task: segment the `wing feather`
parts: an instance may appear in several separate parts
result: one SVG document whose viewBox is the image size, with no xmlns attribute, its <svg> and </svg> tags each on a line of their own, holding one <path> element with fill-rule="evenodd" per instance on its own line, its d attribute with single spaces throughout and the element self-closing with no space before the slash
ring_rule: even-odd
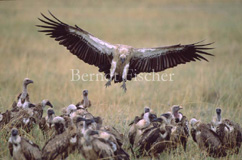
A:
<svg viewBox="0 0 242 160">
<path fill-rule="evenodd" d="M 65 46 L 72 54 L 77 56 L 80 59 L 89 64 L 94 65 L 100 68 L 100 66 L 104 66 L 105 65 L 110 66 L 110 63 L 113 56 L 113 53 L 116 48 L 116 46 L 109 43 L 101 40 L 95 37 L 86 31 L 80 28 L 76 25 L 74 27 L 62 22 L 58 19 L 50 12 L 49 12 L 53 19 L 49 18 L 43 14 L 41 13 L 43 17 L 43 19 L 38 18 L 40 21 L 44 23 L 44 25 L 35 25 L 40 28 L 42 29 L 38 32 L 43 32 L 50 36 L 50 37 L 56 39 L 54 40 L 59 41 L 59 44 Z"/>
<path fill-rule="evenodd" d="M 169 46 L 153 48 L 136 48 L 133 50 L 134 52 L 130 62 L 130 69 L 135 69 L 139 72 L 153 72 L 151 71 L 159 72 L 164 70 L 170 68 L 174 67 L 180 64 L 184 64 L 191 61 L 202 60 L 209 61 L 202 55 L 207 55 L 212 56 L 214 55 L 207 52 L 205 52 L 214 48 L 209 47 L 207 47 L 214 43 L 202 44 L 200 44 L 200 42 L 196 43 L 186 45 L 182 45 L 178 44 L 178 45 Z"/>
</svg>

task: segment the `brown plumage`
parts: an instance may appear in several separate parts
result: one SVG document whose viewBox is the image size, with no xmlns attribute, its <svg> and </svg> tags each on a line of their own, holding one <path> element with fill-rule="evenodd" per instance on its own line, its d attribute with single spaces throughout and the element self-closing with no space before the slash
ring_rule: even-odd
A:
<svg viewBox="0 0 242 160">
<path fill-rule="evenodd" d="M 165 118 L 163 117 L 161 117 L 159 121 L 160 125 L 153 126 L 148 128 L 144 130 L 142 134 L 138 144 L 138 148 L 136 156 L 138 157 L 147 155 L 152 157 L 159 158 L 159 154 L 161 153 L 170 147 L 171 145 L 170 139 L 172 126 L 168 126 Z"/>
<path fill-rule="evenodd" d="M 207 153 L 209 156 L 217 158 L 226 156 L 226 152 L 222 142 L 218 135 L 212 130 L 210 129 L 208 125 L 200 122 L 194 118 L 190 120 L 191 126 L 191 133 L 193 140 L 197 143 L 199 147 L 202 151 Z"/>
<path fill-rule="evenodd" d="M 209 124 L 211 128 L 212 129 L 218 134 L 222 142 L 225 149 L 226 149 L 227 153 L 233 154 L 234 153 L 238 154 L 242 141 L 242 132 L 241 128 L 239 124 L 232 121 L 228 119 L 222 119 L 221 112 L 223 111 L 219 108 L 217 108 L 216 111 L 216 117 L 213 121 L 213 122 Z"/>
<path fill-rule="evenodd" d="M 47 111 L 47 116 L 42 118 L 39 122 L 39 127 L 41 130 L 46 139 L 48 139 L 54 132 L 54 124 L 52 123 L 55 116 L 55 113 L 53 109 L 51 108 L 50 107 Z"/>
<path fill-rule="evenodd" d="M 143 117 L 144 118 L 140 120 L 131 125 L 128 136 L 131 147 L 131 148 L 135 148 L 137 147 L 137 143 L 138 143 L 144 130 L 145 129 L 149 127 L 151 123 L 149 117 L 150 113 L 148 112 L 146 112 Z"/>
<path fill-rule="evenodd" d="M 17 100 L 16 106 L 18 107 L 22 107 L 25 108 L 25 104 L 26 102 L 30 102 L 29 97 L 29 95 L 27 91 L 27 86 L 32 83 L 34 82 L 28 78 L 25 78 L 23 82 L 23 88 L 22 92 L 18 95 Z M 15 108 L 14 104 L 13 107 L 14 108 Z"/>
<path fill-rule="evenodd" d="M 78 137 L 77 131 L 75 126 L 73 125 L 68 127 L 68 129 L 62 133 L 54 136 L 47 141 L 42 150 L 42 159 L 44 160 L 63 159 L 67 158 L 69 154 L 75 151 L 76 145 L 77 145 Z"/>
<path fill-rule="evenodd" d="M 177 45 L 161 47 L 151 48 L 135 48 L 131 46 L 124 45 L 118 44 L 114 45 L 107 42 L 101 40 L 75 25 L 74 27 L 62 22 L 50 13 L 54 20 L 51 19 L 42 14 L 44 19 L 38 19 L 45 24 L 36 26 L 41 28 L 40 32 L 44 32 L 52 38 L 59 42 L 59 44 L 65 46 L 72 54 L 77 56 L 78 58 L 91 65 L 95 65 L 99 68 L 99 72 L 104 72 L 106 76 L 109 80 L 106 84 L 106 86 L 110 86 L 113 79 L 115 83 L 119 82 L 123 82 L 122 88 L 126 91 L 126 86 L 125 82 L 135 77 L 142 72 L 159 72 L 164 70 L 170 68 L 174 67 L 180 64 L 184 64 L 191 61 L 202 60 L 208 61 L 202 55 L 208 55 L 213 56 L 205 51 L 213 48 L 206 48 L 213 43 L 206 44 L 202 44 L 196 43 L 185 45 Z"/>
<path fill-rule="evenodd" d="M 7 124 L 10 122 L 11 118 L 11 112 L 8 110 L 3 113 L 0 113 L 0 130 Z"/>
<path fill-rule="evenodd" d="M 9 148 L 10 154 L 13 158 L 15 160 L 41 160 L 41 152 L 38 146 L 32 142 L 24 138 L 19 136 L 18 131 L 16 128 L 13 128 L 11 132 L 11 136 L 9 139 Z"/>
<path fill-rule="evenodd" d="M 83 156 L 86 160 L 107 159 L 114 159 L 114 152 L 111 144 L 102 138 L 98 138 L 98 136 L 94 136 L 94 135 L 98 135 L 98 133 L 99 132 L 88 129 L 83 132 L 83 136 L 79 142 L 78 147 L 79 145 L 79 149 Z"/>
<path fill-rule="evenodd" d="M 186 117 L 184 115 L 181 120 L 182 121 L 177 122 L 173 127 L 173 129 L 171 135 L 171 139 L 170 139 L 172 143 L 172 147 L 170 148 L 175 148 L 179 145 L 182 145 L 185 152 L 186 150 L 186 145 L 188 140 L 189 134 L 189 127 L 188 125 L 189 123 Z"/>
</svg>

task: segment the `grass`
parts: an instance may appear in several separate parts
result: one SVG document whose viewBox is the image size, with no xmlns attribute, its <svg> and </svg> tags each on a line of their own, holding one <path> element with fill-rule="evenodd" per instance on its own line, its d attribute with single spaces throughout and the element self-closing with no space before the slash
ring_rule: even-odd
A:
<svg viewBox="0 0 242 160">
<path fill-rule="evenodd" d="M 22 81 L 26 76 L 34 80 L 34 84 L 29 86 L 31 102 L 37 103 L 44 99 L 49 99 L 54 105 L 57 115 L 61 113 L 61 108 L 81 100 L 83 89 L 89 89 L 89 97 L 93 105 L 90 112 L 103 118 L 105 124 L 114 126 L 121 132 L 127 135 L 129 129 L 128 124 L 134 117 L 143 111 L 144 106 L 148 105 L 158 114 L 168 111 L 173 104 L 181 104 L 184 108 L 182 112 L 190 119 L 195 117 L 205 122 L 211 121 L 216 107 L 221 107 L 223 111 L 223 116 L 242 124 L 242 79 L 241 75 L 242 65 L 241 45 L 242 41 L 242 23 L 241 19 L 242 5 L 239 1 L 196 1 L 192 3 L 187 0 L 170 2 L 170 1 L 112 1 L 60 1 L 0 1 L 0 19 L 1 23 L 0 34 L 0 111 L 3 112 L 8 109 L 21 91 Z M 136 47 L 154 47 L 181 43 L 187 44 L 206 39 L 205 43 L 214 42 L 215 49 L 211 51 L 216 57 L 207 57 L 210 62 L 194 62 L 164 71 L 160 73 L 175 73 L 173 82 L 127 82 L 128 91 L 125 95 L 119 86 L 122 84 L 116 84 L 106 89 L 105 82 L 85 81 L 71 82 L 71 69 L 80 69 L 80 74 L 89 73 L 98 73 L 98 69 L 83 62 L 70 54 L 67 50 L 52 39 L 38 32 L 34 25 L 41 23 L 37 20 L 41 12 L 48 15 L 48 9 L 61 20 L 72 25 L 77 25 L 103 40 L 113 43 L 127 44 Z M 186 153 L 175 154 L 171 155 L 164 153 L 160 156 L 166 159 L 212 159 L 201 155 L 197 146 L 190 137 Z M 3 137 L 4 131 L 0 131 L 0 159 L 10 159 L 7 147 L 7 142 Z M 42 147 L 44 143 L 41 133 L 37 127 L 27 136 Z M 242 157 L 241 151 L 238 155 L 234 155 L 227 158 L 236 160 Z M 72 154 L 69 159 L 81 158 L 79 154 Z"/>
</svg>

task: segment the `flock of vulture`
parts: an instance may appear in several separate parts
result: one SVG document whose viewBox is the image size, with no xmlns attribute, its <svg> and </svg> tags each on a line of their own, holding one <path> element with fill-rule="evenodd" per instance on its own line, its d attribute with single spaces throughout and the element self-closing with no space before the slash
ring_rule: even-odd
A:
<svg viewBox="0 0 242 160">
<path fill-rule="evenodd" d="M 124 134 L 119 133 L 113 126 L 106 126 L 102 124 L 102 118 L 93 116 L 87 109 L 91 106 L 91 102 L 88 98 L 88 90 L 83 90 L 83 100 L 75 105 L 72 104 L 63 109 L 63 115 L 56 116 L 52 105 L 49 100 L 44 100 L 40 103 L 36 104 L 31 103 L 29 99 L 29 95 L 27 91 L 27 85 L 34 82 L 26 77 L 23 83 L 23 90 L 17 98 L 17 102 L 13 102 L 12 109 L 0 114 L 0 131 L 6 130 L 9 146 L 9 151 L 14 160 L 42 160 L 65 159 L 70 154 L 74 152 L 79 153 L 87 160 L 105 159 L 129 160 L 131 156 L 122 148 L 125 138 Z M 130 149 L 134 158 L 150 157 L 159 159 L 161 152 L 170 152 L 180 146 L 186 151 L 186 147 L 189 136 L 191 136 L 193 140 L 198 146 L 201 151 L 207 155 L 215 158 L 222 157 L 233 154 L 238 154 L 242 140 L 242 129 L 240 125 L 228 119 L 222 119 L 221 114 L 222 110 L 220 108 L 216 109 L 216 116 L 211 123 L 204 123 L 194 118 L 189 121 L 180 111 L 182 107 L 178 105 L 174 105 L 170 112 L 164 113 L 159 116 L 153 113 L 149 107 L 145 107 L 143 112 L 140 116 L 136 116 L 134 120 L 129 125 L 130 127 L 128 135 Z M 35 126 L 41 130 L 46 141 L 42 149 L 36 144 L 25 138 L 27 133 L 29 133 Z M 46 117 L 42 117 L 44 112 L 46 112 Z M 46 111 L 45 106 L 49 107 Z"/>
</svg>

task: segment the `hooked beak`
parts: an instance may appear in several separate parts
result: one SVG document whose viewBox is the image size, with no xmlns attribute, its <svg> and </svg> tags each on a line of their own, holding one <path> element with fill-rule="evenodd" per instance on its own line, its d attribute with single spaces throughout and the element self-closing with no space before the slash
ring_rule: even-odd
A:
<svg viewBox="0 0 242 160">
<path fill-rule="evenodd" d="M 28 80 L 28 84 L 33 83 L 35 82 L 32 80 Z"/>
<path fill-rule="evenodd" d="M 48 100 L 46 104 L 46 105 L 51 106 L 49 107 L 53 108 L 53 106 Z"/>
<path fill-rule="evenodd" d="M 52 110 L 48 110 L 48 115 L 52 115 L 56 113 Z"/>
<path fill-rule="evenodd" d="M 90 135 L 100 134 L 98 132 L 98 131 L 91 131 Z"/>
<path fill-rule="evenodd" d="M 181 106 L 179 106 L 179 110 L 183 109 L 183 107 Z"/>
<path fill-rule="evenodd" d="M 162 118 L 156 118 L 151 121 L 153 122 L 162 122 Z"/>
<path fill-rule="evenodd" d="M 35 105 L 31 103 L 30 102 L 28 107 L 30 108 L 35 107 Z"/>
</svg>

